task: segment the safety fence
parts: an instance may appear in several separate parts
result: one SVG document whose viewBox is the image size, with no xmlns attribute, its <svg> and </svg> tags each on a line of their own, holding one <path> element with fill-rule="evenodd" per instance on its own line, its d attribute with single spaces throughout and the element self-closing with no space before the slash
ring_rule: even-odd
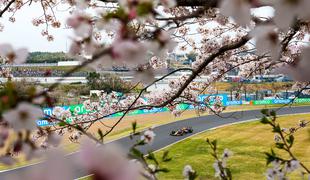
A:
<svg viewBox="0 0 310 180">
<path fill-rule="evenodd" d="M 306 98 L 284 99 L 276 99 L 254 100 L 248 101 L 236 100 L 232 101 L 228 100 L 228 98 L 227 94 L 219 94 L 215 95 L 199 95 L 198 97 L 198 101 L 201 102 L 200 106 L 205 106 L 204 102 L 208 101 L 208 104 L 213 104 L 215 100 L 220 100 L 223 106 L 249 105 L 266 105 L 287 104 L 291 103 L 294 104 L 305 104 L 310 103 L 310 98 Z M 166 107 L 162 107 L 164 108 L 156 108 L 146 109 L 134 110 L 129 112 L 128 115 L 133 115 L 150 114 L 169 111 L 170 110 Z M 76 105 L 63 106 L 61 107 L 65 110 L 69 110 L 68 109 L 73 113 L 71 114 L 76 114 L 81 115 L 90 113 L 91 111 L 85 109 L 85 108 L 82 104 L 78 104 Z M 186 110 L 195 109 L 194 105 L 188 104 L 178 104 L 176 108 L 178 109 L 176 110 Z M 37 125 L 40 126 L 48 126 L 53 124 L 51 123 L 46 120 L 37 120 Z M 44 114 L 47 116 L 51 116 L 53 111 L 53 108 L 43 108 Z M 123 114 L 124 113 L 120 112 L 109 116 L 107 118 L 115 117 L 119 117 L 123 115 Z M 72 118 L 68 118 L 66 121 L 69 123 L 72 122 Z"/>
</svg>

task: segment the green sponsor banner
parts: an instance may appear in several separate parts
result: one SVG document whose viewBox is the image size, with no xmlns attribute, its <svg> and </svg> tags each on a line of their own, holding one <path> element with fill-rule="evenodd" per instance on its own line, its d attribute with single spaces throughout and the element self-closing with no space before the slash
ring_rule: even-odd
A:
<svg viewBox="0 0 310 180">
<path fill-rule="evenodd" d="M 187 104 L 178 104 L 176 108 L 178 110 L 185 110 L 189 108 L 189 105 Z"/>
<path fill-rule="evenodd" d="M 128 113 L 130 115 L 135 115 L 144 114 L 144 111 L 142 110 L 135 110 Z"/>
<path fill-rule="evenodd" d="M 123 115 L 123 113 L 121 112 L 117 113 L 116 113 L 111 116 L 112 117 L 118 117 Z"/>
<path fill-rule="evenodd" d="M 169 111 L 169 110 L 166 106 L 165 108 L 164 106 L 163 111 Z"/>
<path fill-rule="evenodd" d="M 72 123 L 72 117 L 68 118 L 66 120 L 67 123 Z"/>
<path fill-rule="evenodd" d="M 310 98 L 298 98 L 294 100 L 294 103 L 310 103 Z"/>
<path fill-rule="evenodd" d="M 73 105 L 67 106 L 73 114 L 73 112 L 75 112 L 80 115 L 89 113 L 90 111 L 85 109 L 83 105 L 84 104 L 76 104 L 78 105 Z M 148 113 L 164 112 L 168 111 L 170 110 L 166 107 L 165 107 L 160 110 L 156 110 L 156 112 L 154 110 L 154 112 L 150 110 L 137 110 L 131 111 L 127 114 L 131 115 L 150 114 Z M 255 100 L 250 104 L 257 105 L 266 105 L 275 104 L 273 99 L 267 99 L 265 100 Z M 298 104 L 305 103 L 310 103 L 310 98 L 296 98 L 294 101 L 294 103 L 300 103 Z M 192 108 L 193 107 L 188 104 L 178 104 L 177 106 L 177 110 L 181 110 L 192 109 Z M 121 111 L 120 113 L 116 113 L 111 116 L 112 117 L 118 117 L 123 115 L 123 113 Z M 70 118 L 66 121 L 68 122 L 72 122 L 72 119 Z"/>
<path fill-rule="evenodd" d="M 269 99 L 265 100 L 255 100 L 253 101 L 253 105 L 264 105 L 273 104 L 273 100 Z"/>
<path fill-rule="evenodd" d="M 91 111 L 86 110 L 83 105 L 84 104 L 79 104 L 75 105 L 70 105 L 69 108 L 72 113 L 74 113 L 74 112 L 80 115 L 81 114 L 86 114 L 90 112 Z"/>
</svg>

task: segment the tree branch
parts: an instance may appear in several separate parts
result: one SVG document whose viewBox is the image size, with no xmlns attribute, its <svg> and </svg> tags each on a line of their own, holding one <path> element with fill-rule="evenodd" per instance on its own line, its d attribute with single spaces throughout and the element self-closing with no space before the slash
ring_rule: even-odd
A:
<svg viewBox="0 0 310 180">
<path fill-rule="evenodd" d="M 10 7 L 15 1 L 16 0 L 11 0 L 4 8 L 4 9 L 0 11 L 0 17 L 4 16 L 3 15 Z"/>
</svg>

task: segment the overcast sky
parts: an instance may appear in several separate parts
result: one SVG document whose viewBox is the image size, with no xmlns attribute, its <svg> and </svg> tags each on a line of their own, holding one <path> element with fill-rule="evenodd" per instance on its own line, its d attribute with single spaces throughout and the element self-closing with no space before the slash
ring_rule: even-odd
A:
<svg viewBox="0 0 310 180">
<path fill-rule="evenodd" d="M 50 33 L 54 36 L 55 40 L 51 42 L 48 42 L 45 37 L 41 36 L 41 31 L 45 28 L 44 24 L 38 27 L 33 26 L 31 22 L 34 17 L 40 17 L 43 13 L 41 9 L 37 6 L 32 5 L 31 8 L 26 6 L 15 15 L 16 20 L 15 24 L 8 21 L 8 17 L 9 13 L 4 13 L 4 18 L 0 19 L 0 22 L 5 25 L 3 32 L 0 32 L 0 43 L 9 43 L 16 47 L 27 47 L 29 51 L 46 51 L 51 52 L 62 51 L 67 52 L 70 45 L 70 37 L 72 37 L 72 30 L 62 28 L 58 29 L 50 28 Z M 64 24 L 69 14 L 65 9 L 65 7 L 61 8 L 57 8 L 56 13 L 59 20 Z M 263 16 L 270 16 L 273 12 L 271 8 L 260 8 L 254 13 Z"/>
<path fill-rule="evenodd" d="M 4 19 L 3 17 L 0 21 L 3 25 L 4 23 L 4 28 L 3 32 L 0 32 L 0 43 L 11 43 L 15 47 L 27 47 L 31 51 L 66 51 L 67 47 L 69 47 L 70 43 L 69 38 L 72 30 L 62 28 L 54 30 L 55 29 L 51 28 L 51 34 L 55 36 L 55 41 L 49 42 L 41 35 L 41 31 L 46 27 L 42 25 L 38 27 L 33 26 L 31 22 L 33 18 L 42 16 L 42 10 L 37 6 L 33 6 L 30 8 L 26 6 L 20 12 L 19 10 L 15 16 L 16 20 L 15 24 L 8 21 L 8 17 L 9 13 L 4 14 Z M 64 23 L 67 16 L 68 16 L 68 12 L 64 12 L 58 11 L 57 16 L 62 23 Z"/>
</svg>

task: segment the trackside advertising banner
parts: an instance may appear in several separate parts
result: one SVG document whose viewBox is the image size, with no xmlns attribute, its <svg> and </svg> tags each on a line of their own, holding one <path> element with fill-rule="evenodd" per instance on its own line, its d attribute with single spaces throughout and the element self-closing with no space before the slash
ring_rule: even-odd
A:
<svg viewBox="0 0 310 180">
<path fill-rule="evenodd" d="M 255 105 L 262 105 L 283 104 L 287 104 L 292 102 L 292 100 L 290 99 L 275 99 L 261 100 L 245 101 L 237 100 L 233 101 L 229 101 L 228 98 L 227 94 L 219 94 L 215 95 L 199 95 L 198 100 L 201 102 L 205 102 L 207 101 L 210 105 L 214 102 L 216 98 L 221 100 L 223 106 L 230 106 L 246 104 Z M 156 113 L 169 111 L 170 110 L 166 107 L 162 108 L 154 108 L 150 109 L 136 110 L 129 112 L 129 116 L 130 115 L 153 114 Z M 83 104 L 76 104 L 78 105 L 63 106 L 61 107 L 65 109 L 66 110 L 70 109 L 71 112 L 75 112 L 80 115 L 81 114 L 86 114 L 90 112 L 84 108 Z M 310 103 L 310 98 L 296 98 L 293 103 L 298 104 Z M 179 104 L 177 107 L 178 110 L 181 110 L 194 109 L 194 105 L 183 104 Z M 36 121 L 38 126 L 46 126 L 53 125 L 46 120 L 38 120 Z M 48 115 L 46 116 L 51 116 L 53 111 L 53 108 L 43 108 L 44 114 Z M 118 117 L 123 115 L 123 113 L 117 113 L 110 116 L 111 117 Z M 72 121 L 70 118 L 66 121 L 70 123 Z"/>
</svg>

